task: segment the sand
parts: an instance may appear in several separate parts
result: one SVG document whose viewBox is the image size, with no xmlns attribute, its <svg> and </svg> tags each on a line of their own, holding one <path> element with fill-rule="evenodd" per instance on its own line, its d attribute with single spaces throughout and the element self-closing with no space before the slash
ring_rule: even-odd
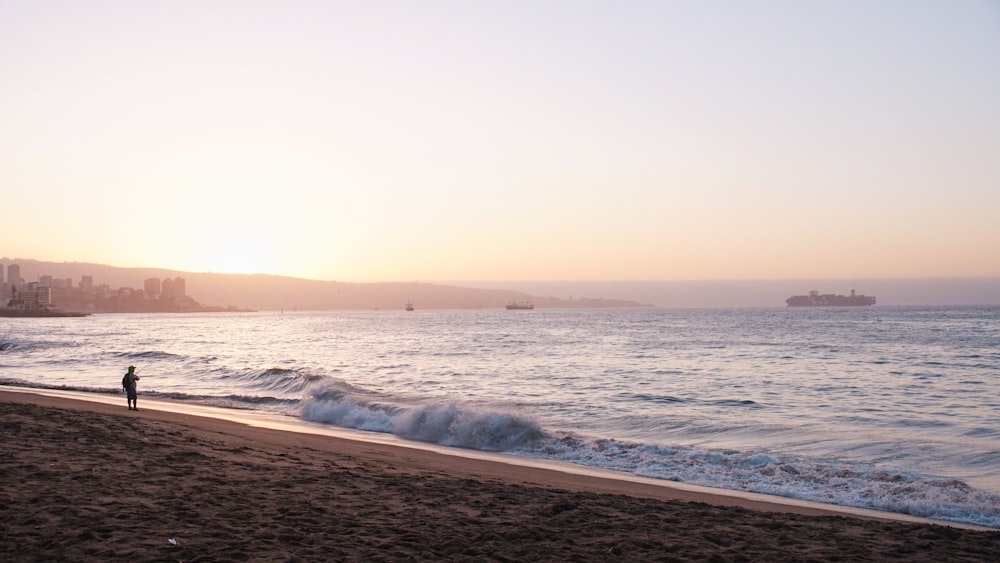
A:
<svg viewBox="0 0 1000 563">
<path fill-rule="evenodd" d="M 247 426 L 238 423 L 159 410 L 127 411 L 123 398 L 120 406 L 0 390 L 0 560 L 7 561 L 638 561 L 1000 561 L 1000 532 L 846 516 L 806 507 L 796 507 L 446 455 L 428 451 Z"/>
</svg>

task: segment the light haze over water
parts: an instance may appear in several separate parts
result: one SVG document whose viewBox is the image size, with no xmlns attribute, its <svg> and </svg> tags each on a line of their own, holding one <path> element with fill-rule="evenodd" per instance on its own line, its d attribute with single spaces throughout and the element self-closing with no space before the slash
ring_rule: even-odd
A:
<svg viewBox="0 0 1000 563">
<path fill-rule="evenodd" d="M 592 466 L 661 479 L 883 510 L 1000 528 L 1000 432 L 995 424 L 1000 402 L 1000 307 L 875 307 L 866 308 L 652 309 L 501 311 L 495 310 L 108 315 L 71 319 L 6 319 L 0 330 L 0 382 L 10 385 L 61 388 L 87 393 L 116 394 L 124 367 L 136 364 L 140 373 L 140 400 L 153 397 L 284 414 L 288 417 L 441 445 Z"/>
</svg>

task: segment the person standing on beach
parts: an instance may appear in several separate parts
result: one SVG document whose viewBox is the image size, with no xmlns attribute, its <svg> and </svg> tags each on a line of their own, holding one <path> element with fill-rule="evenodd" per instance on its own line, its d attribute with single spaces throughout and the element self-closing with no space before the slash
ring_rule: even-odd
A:
<svg viewBox="0 0 1000 563">
<path fill-rule="evenodd" d="M 135 366 L 129 366 L 127 371 L 123 378 L 122 383 L 127 396 L 129 410 L 138 410 L 137 405 L 137 399 L 136 382 L 140 379 L 135 372 Z"/>
</svg>

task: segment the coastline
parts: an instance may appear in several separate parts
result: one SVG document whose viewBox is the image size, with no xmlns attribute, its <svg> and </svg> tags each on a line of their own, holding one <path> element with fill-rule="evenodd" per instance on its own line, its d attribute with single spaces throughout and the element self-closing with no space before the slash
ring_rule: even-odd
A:
<svg viewBox="0 0 1000 563">
<path fill-rule="evenodd" d="M 829 559 L 992 560 L 1000 556 L 1000 533 L 848 514 L 841 511 L 772 502 L 446 454 L 428 450 L 270 428 L 152 408 L 133 413 L 121 405 L 0 389 L 0 412 L 5 450 L 0 489 L 0 555 L 9 560 L 186 559 L 238 560 L 401 559 L 557 560 L 755 558 L 775 560 Z"/>
</svg>

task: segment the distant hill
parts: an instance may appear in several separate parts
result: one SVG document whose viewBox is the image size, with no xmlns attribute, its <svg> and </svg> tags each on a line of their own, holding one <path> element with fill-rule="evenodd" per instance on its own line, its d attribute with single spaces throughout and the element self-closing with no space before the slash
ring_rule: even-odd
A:
<svg viewBox="0 0 1000 563">
<path fill-rule="evenodd" d="M 417 309 L 498 308 L 511 301 L 530 300 L 540 308 L 632 307 L 653 305 L 658 307 L 679 308 L 785 307 L 785 298 L 815 289 L 823 292 L 848 293 L 853 289 L 878 298 L 876 307 L 911 305 L 1000 305 L 1000 278 L 871 279 L 744 280 L 593 282 L 470 282 L 459 285 L 420 283 L 379 283 L 361 284 L 313 280 L 261 274 L 251 275 L 196 273 L 154 268 L 120 268 L 106 265 L 71 262 L 64 263 L 2 258 L 0 264 L 19 263 L 24 280 L 35 281 L 42 275 L 71 279 L 76 287 L 84 275 L 92 276 L 95 284 L 107 284 L 113 288 L 128 287 L 141 288 L 146 278 L 185 277 L 189 295 L 206 306 L 230 306 L 260 310 L 401 309 L 407 301 L 412 301 Z"/>
<path fill-rule="evenodd" d="M 505 282 L 504 286 L 510 289 L 534 294 L 568 296 L 573 295 L 612 295 L 617 298 L 633 300 L 666 308 L 717 308 L 786 307 L 785 299 L 790 296 L 804 294 L 812 290 L 828 293 L 849 294 L 852 289 L 864 294 L 878 297 L 876 307 L 891 306 L 971 306 L 1000 305 L 1000 277 L 979 278 L 920 278 L 882 279 L 862 278 L 838 279 L 727 280 L 655 281 L 609 281 L 569 282 L 552 281 L 520 282 Z M 487 285 L 470 282 L 469 287 L 484 287 Z"/>
<path fill-rule="evenodd" d="M 48 275 L 58 279 L 70 279 L 76 288 L 83 276 L 91 276 L 95 285 L 107 284 L 114 289 L 122 287 L 142 288 L 146 279 L 184 277 L 187 293 L 203 305 L 216 306 L 229 306 L 259 310 L 342 310 L 401 309 L 408 300 L 418 309 L 502 308 L 509 302 L 529 300 L 540 308 L 638 307 L 645 305 L 633 300 L 596 298 L 565 299 L 535 295 L 513 290 L 462 287 L 424 283 L 391 282 L 383 283 L 350 283 L 314 280 L 262 274 L 247 275 L 235 274 L 198 273 L 154 268 L 121 268 L 107 265 L 72 262 L 48 262 L 25 259 L 3 259 L 3 266 L 13 263 L 20 264 L 22 279 L 35 282 L 39 276 Z"/>
</svg>

